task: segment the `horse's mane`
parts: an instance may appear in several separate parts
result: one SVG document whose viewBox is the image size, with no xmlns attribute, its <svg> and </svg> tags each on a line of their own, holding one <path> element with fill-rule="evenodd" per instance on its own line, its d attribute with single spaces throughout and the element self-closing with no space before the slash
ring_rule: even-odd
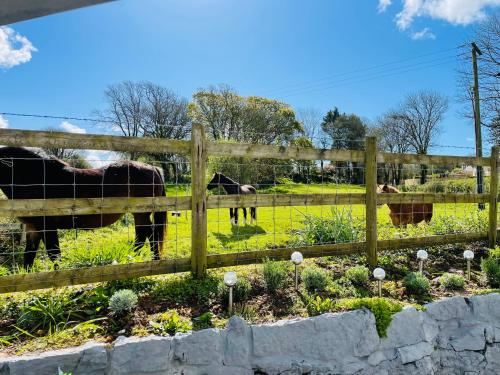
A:
<svg viewBox="0 0 500 375">
<path fill-rule="evenodd" d="M 381 187 L 382 192 L 399 193 L 401 192 L 395 187 L 390 185 L 385 184 L 382 188 Z"/>
<path fill-rule="evenodd" d="M 228 184 L 226 183 L 237 185 L 239 185 L 239 183 L 226 176 L 219 172 L 218 171 L 219 178 L 219 182 Z M 223 181 L 224 180 L 226 181 Z"/>
</svg>

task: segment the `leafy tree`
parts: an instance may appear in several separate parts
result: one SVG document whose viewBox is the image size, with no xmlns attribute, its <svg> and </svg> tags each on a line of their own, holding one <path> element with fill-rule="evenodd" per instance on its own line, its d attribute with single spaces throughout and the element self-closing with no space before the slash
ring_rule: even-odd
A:
<svg viewBox="0 0 500 375">
<path fill-rule="evenodd" d="M 331 149 L 341 149 L 360 150 L 364 148 L 364 139 L 366 135 L 367 127 L 357 115 L 351 114 L 340 114 L 337 108 L 327 112 L 321 125 L 322 129 L 331 139 Z M 336 166 L 340 173 L 336 173 L 349 181 L 356 183 L 362 183 L 362 172 L 358 166 L 358 163 L 352 162 L 337 162 Z"/>
</svg>

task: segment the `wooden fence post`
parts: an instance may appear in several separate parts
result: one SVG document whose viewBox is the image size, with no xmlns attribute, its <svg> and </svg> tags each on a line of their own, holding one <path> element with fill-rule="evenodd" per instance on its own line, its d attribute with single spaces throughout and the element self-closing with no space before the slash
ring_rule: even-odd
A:
<svg viewBox="0 0 500 375">
<path fill-rule="evenodd" d="M 205 132 L 203 126 L 197 124 L 192 126 L 191 143 L 191 181 L 192 209 L 192 224 L 191 233 L 192 237 L 191 260 L 191 269 L 194 276 L 200 278 L 205 276 L 207 267 L 207 219 L 206 184 L 206 164 L 207 158 Z"/>
<path fill-rule="evenodd" d="M 365 144 L 365 175 L 366 197 L 366 253 L 368 262 L 372 268 L 377 265 L 377 150 L 376 137 L 367 137 Z"/>
<path fill-rule="evenodd" d="M 490 189 L 489 212 L 489 244 L 490 248 L 495 248 L 497 241 L 497 224 L 498 219 L 497 216 L 498 204 L 497 200 L 498 192 L 498 168 L 499 146 L 492 147 L 491 155 L 490 160 L 491 158 L 490 168 L 491 166 L 490 175 Z"/>
</svg>

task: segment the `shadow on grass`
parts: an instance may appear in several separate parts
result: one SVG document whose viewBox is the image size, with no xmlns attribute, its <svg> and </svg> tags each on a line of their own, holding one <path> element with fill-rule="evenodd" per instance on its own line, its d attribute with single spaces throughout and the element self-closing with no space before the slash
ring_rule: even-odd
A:
<svg viewBox="0 0 500 375">
<path fill-rule="evenodd" d="M 244 226 L 232 226 L 230 235 L 220 232 L 214 233 L 214 236 L 220 241 L 223 246 L 227 245 L 227 244 L 243 240 L 249 240 L 252 236 L 256 235 L 265 234 L 266 232 L 262 227 L 255 225 L 246 225 Z"/>
</svg>

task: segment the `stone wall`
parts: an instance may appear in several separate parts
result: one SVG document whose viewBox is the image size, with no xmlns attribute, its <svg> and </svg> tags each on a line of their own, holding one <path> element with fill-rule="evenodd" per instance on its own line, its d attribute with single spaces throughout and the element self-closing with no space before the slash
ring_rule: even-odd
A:
<svg viewBox="0 0 500 375">
<path fill-rule="evenodd" d="M 233 317 L 225 330 L 210 329 L 171 337 L 120 338 L 112 345 L 92 343 L 76 348 L 44 353 L 40 355 L 5 358 L 0 362 L 0 375 L 56 375 L 59 368 L 74 375 L 112 375 L 215 374 L 219 375 L 252 374 L 422 374 L 500 374 L 500 294 L 491 294 L 469 298 L 455 297 L 429 304 L 423 312 L 410 307 L 393 316 L 386 338 L 380 339 L 377 333 L 373 314 L 367 310 L 361 310 L 262 325 L 247 325 L 241 318 Z"/>
</svg>

